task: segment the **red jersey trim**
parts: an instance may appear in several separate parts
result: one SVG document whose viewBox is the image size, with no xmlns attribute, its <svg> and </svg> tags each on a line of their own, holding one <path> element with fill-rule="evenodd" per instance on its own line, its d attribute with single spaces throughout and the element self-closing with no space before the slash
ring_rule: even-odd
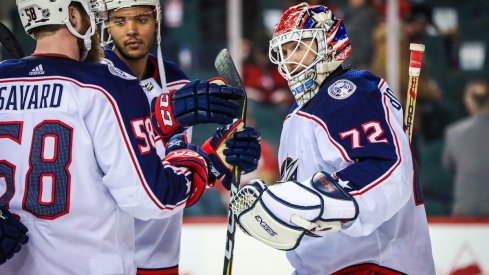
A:
<svg viewBox="0 0 489 275">
<path fill-rule="evenodd" d="M 351 158 L 348 155 L 345 149 L 340 146 L 331 136 L 329 131 L 327 127 L 324 123 L 323 121 L 312 115 L 298 111 L 296 115 L 309 119 L 315 122 L 320 126 L 321 126 L 326 133 L 331 143 L 332 144 L 337 148 L 345 162 L 352 162 Z"/>
<path fill-rule="evenodd" d="M 55 57 L 67 59 L 71 60 L 75 60 L 75 59 L 68 57 L 70 56 L 60 54 L 50 53 L 34 53 L 30 56 L 36 56 L 51 57 Z"/>
<path fill-rule="evenodd" d="M 350 266 L 342 269 L 331 274 L 334 275 L 368 275 L 366 274 L 373 275 L 406 275 L 406 273 L 402 273 L 402 272 L 375 264 L 367 263 L 363 264 L 359 264 Z"/>
<path fill-rule="evenodd" d="M 170 87 L 181 85 L 185 85 L 189 83 L 191 81 L 185 80 L 181 80 L 183 81 L 177 81 L 168 83 L 167 86 L 167 87 L 171 88 Z"/>
<path fill-rule="evenodd" d="M 386 83 L 384 79 L 381 79 L 381 81 L 378 86 L 379 90 L 381 90 Z"/>
<path fill-rule="evenodd" d="M 159 75 L 159 70 L 158 66 L 157 61 L 150 57 L 148 59 L 151 63 L 153 67 L 154 70 L 152 78 L 156 81 Z"/>
<path fill-rule="evenodd" d="M 144 268 L 138 268 L 137 271 L 136 275 L 177 275 L 179 274 L 179 270 L 178 265 L 177 266 L 165 268 L 148 269 Z"/>
</svg>

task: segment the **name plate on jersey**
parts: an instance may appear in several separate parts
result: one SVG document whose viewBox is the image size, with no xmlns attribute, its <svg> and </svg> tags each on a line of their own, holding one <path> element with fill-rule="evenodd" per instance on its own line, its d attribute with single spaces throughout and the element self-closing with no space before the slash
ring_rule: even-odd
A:
<svg viewBox="0 0 489 275">
<path fill-rule="evenodd" d="M 65 110 L 66 107 L 63 108 L 63 93 L 65 89 L 63 84 L 50 81 L 29 82 L 23 81 L 18 82 L 8 82 L 0 84 L 0 112 L 4 113 L 24 111 L 35 111 L 51 109 L 61 110 Z"/>
</svg>

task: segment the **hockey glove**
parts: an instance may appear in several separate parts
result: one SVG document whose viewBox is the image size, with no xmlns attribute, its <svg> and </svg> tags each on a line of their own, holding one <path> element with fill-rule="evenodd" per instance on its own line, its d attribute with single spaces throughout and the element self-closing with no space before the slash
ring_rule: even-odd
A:
<svg viewBox="0 0 489 275">
<path fill-rule="evenodd" d="M 237 221 L 243 231 L 258 240 L 274 248 L 284 250 L 290 250 L 296 248 L 304 234 L 319 236 L 314 234 L 324 230 L 339 231 L 343 222 L 352 221 L 358 216 L 358 207 L 355 199 L 340 186 L 335 179 L 323 172 L 318 172 L 310 179 L 300 183 L 291 181 L 273 185 L 268 187 L 260 180 L 253 180 L 243 187 L 231 201 L 231 209 L 237 217 Z"/>
<path fill-rule="evenodd" d="M 241 110 L 240 106 L 244 96 L 244 90 L 223 85 L 224 81 L 217 81 L 214 79 L 212 83 L 205 81 L 195 80 L 187 84 L 178 90 L 173 90 L 165 93 L 153 99 L 151 106 L 152 114 L 152 123 L 159 135 L 166 139 L 173 135 L 184 131 L 186 127 L 206 123 L 228 124 L 232 122 L 234 118 L 239 118 Z"/>
<path fill-rule="evenodd" d="M 19 252 L 23 244 L 26 244 L 28 240 L 28 236 L 26 234 L 28 230 L 22 223 L 18 220 L 5 208 L 0 208 L 0 265 L 4 263 L 7 260 L 13 257 L 14 253 Z"/>
<path fill-rule="evenodd" d="M 261 153 L 260 140 L 260 133 L 252 127 L 243 128 L 243 121 L 238 119 L 235 123 L 219 127 L 216 131 L 212 138 L 208 139 L 202 146 L 202 150 L 208 155 L 218 173 L 216 177 L 221 180 L 226 189 L 230 190 L 233 166 L 237 166 L 239 170 L 245 173 L 249 173 L 257 168 Z"/>
<path fill-rule="evenodd" d="M 172 137 L 167 144 L 166 151 L 166 155 L 163 161 L 168 163 L 173 166 L 186 168 L 192 171 L 191 185 L 190 185 L 188 198 L 186 203 L 186 207 L 190 207 L 198 201 L 202 195 L 206 187 L 209 183 L 210 177 L 214 182 L 215 178 L 210 176 L 211 167 L 209 165 L 210 161 L 205 153 L 198 147 L 192 144 L 187 144 L 184 135 L 179 134 Z"/>
</svg>

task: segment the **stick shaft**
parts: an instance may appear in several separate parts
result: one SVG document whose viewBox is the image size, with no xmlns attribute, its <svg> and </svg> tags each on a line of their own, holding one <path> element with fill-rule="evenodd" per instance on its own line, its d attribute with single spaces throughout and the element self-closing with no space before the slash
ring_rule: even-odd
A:
<svg viewBox="0 0 489 275">
<path fill-rule="evenodd" d="M 407 93 L 406 106 L 404 118 L 404 124 L 406 125 L 410 142 L 411 142 L 413 129 L 415 111 L 417 94 L 419 77 L 421 69 L 422 61 L 422 55 L 425 49 L 425 45 L 410 43 L 410 53 L 409 76 L 408 89 Z"/>
<path fill-rule="evenodd" d="M 4 24 L 0 22 L 0 42 L 5 48 L 8 51 L 12 58 L 16 58 L 15 59 L 24 57 L 24 53 L 19 43 L 14 35 Z"/>
<path fill-rule="evenodd" d="M 408 90 L 408 94 L 406 104 L 405 114 L 404 118 L 404 122 L 407 127 L 408 131 L 409 139 L 410 143 L 412 139 L 412 134 L 413 128 L 417 94 L 418 79 L 419 77 L 410 76 L 409 79 Z"/>
<path fill-rule="evenodd" d="M 215 62 L 215 66 L 219 76 L 225 79 L 232 86 L 244 89 L 241 79 L 232 59 L 227 49 L 223 49 L 217 56 Z M 231 275 L 232 271 L 233 255 L 235 240 L 236 223 L 235 216 L 231 210 L 230 206 L 229 204 L 228 213 L 228 220 L 226 240 L 226 247 L 224 260 L 223 273 L 225 275 Z M 233 176 L 230 195 L 230 202 L 238 192 L 240 181 L 240 172 L 236 165 L 233 169 Z M 244 124 L 246 123 L 247 104 L 246 95 L 246 90 L 245 93 L 245 97 L 242 106 L 241 118 Z"/>
</svg>

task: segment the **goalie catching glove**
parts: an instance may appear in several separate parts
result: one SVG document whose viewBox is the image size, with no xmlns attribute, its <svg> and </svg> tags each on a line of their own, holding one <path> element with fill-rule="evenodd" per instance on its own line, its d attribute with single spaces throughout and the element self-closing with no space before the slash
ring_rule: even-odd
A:
<svg viewBox="0 0 489 275">
<path fill-rule="evenodd" d="M 340 186 L 335 179 L 323 172 L 318 172 L 311 178 L 301 183 L 290 181 L 267 187 L 262 180 L 253 180 L 243 187 L 231 201 L 231 209 L 237 217 L 237 221 L 243 231 L 258 240 L 276 249 L 289 250 L 296 248 L 304 234 L 311 234 L 318 236 L 312 232 L 325 230 L 336 231 L 340 230 L 342 223 L 355 220 L 358 214 L 358 207 L 354 198 Z"/>
<path fill-rule="evenodd" d="M 22 246 L 27 243 L 28 237 L 26 234 L 28 230 L 25 226 L 10 213 L 8 209 L 4 208 L 0 208 L 0 265 L 4 263 L 7 260 L 13 257 L 14 253 L 19 252 Z"/>
<path fill-rule="evenodd" d="M 233 166 L 235 166 L 244 173 L 248 173 L 256 169 L 261 155 L 260 134 L 257 130 L 251 127 L 244 127 L 241 118 L 234 123 L 219 127 L 213 136 L 202 145 L 202 149 L 209 157 L 217 173 L 214 173 L 214 176 L 221 181 L 224 187 L 229 191 L 231 186 Z"/>
<path fill-rule="evenodd" d="M 194 80 L 177 90 L 172 90 L 161 95 L 153 99 L 151 106 L 152 114 L 151 118 L 154 127 L 158 134 L 166 140 L 173 135 L 184 131 L 186 127 L 206 123 L 228 124 L 232 122 L 234 118 L 240 117 L 241 108 L 240 107 L 244 97 L 244 93 L 243 89 L 226 86 L 224 80 L 218 79 L 212 79 L 210 83 L 206 81 Z"/>
</svg>

